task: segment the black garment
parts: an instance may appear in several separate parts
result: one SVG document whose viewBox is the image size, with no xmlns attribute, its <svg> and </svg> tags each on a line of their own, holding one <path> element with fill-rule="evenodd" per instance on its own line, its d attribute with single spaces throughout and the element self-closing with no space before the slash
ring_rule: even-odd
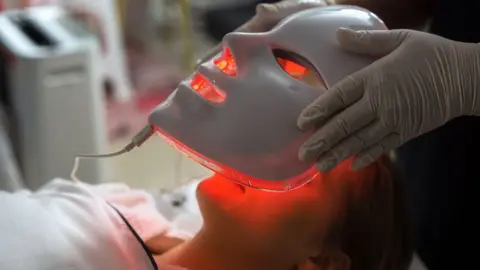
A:
<svg viewBox="0 0 480 270">
<path fill-rule="evenodd" d="M 451 121 L 444 126 L 409 142 L 398 150 L 399 159 L 404 168 L 406 185 L 409 190 L 409 197 L 415 220 L 418 250 L 419 255 L 426 264 L 429 270 L 448 269 L 478 269 L 477 246 L 480 227 L 478 222 L 480 189 L 480 160 L 478 156 L 480 152 L 480 117 L 461 117 Z M 436 34 L 453 40 L 480 43 L 480 1 L 451 1 L 441 0 L 435 2 L 435 8 L 431 31 Z"/>
</svg>

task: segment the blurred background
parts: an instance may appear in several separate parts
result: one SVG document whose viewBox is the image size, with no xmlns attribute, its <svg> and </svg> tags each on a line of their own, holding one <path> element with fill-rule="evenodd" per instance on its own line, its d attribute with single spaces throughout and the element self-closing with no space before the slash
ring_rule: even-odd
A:
<svg viewBox="0 0 480 270">
<path fill-rule="evenodd" d="M 69 178 L 75 154 L 91 154 L 120 150 L 146 123 L 149 112 L 172 92 L 181 80 L 193 72 L 196 59 L 217 44 L 225 34 L 235 29 L 253 16 L 257 2 L 276 2 L 274 1 L 229 0 L 0 0 L 2 13 L 0 17 L 1 91 L 2 96 L 0 140 L 0 189 L 13 190 L 23 187 L 35 189 L 55 177 Z M 207 176 L 210 172 L 171 148 L 158 137 L 154 136 L 140 148 L 121 156 L 104 160 L 87 160 L 80 163 L 79 178 L 83 181 L 93 183 L 112 181 L 124 182 L 133 187 L 153 189 L 170 189 L 192 180 Z"/>
</svg>

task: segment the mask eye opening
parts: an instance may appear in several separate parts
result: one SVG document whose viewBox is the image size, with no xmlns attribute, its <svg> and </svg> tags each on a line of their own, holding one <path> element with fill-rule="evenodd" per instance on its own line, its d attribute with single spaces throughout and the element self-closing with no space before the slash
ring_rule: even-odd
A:
<svg viewBox="0 0 480 270">
<path fill-rule="evenodd" d="M 295 79 L 303 82 L 313 87 L 323 87 L 327 89 L 325 82 L 320 74 L 313 65 L 308 60 L 301 56 L 293 52 L 281 49 L 276 48 L 272 49 L 272 53 L 276 59 L 280 67 L 290 76 Z"/>
</svg>

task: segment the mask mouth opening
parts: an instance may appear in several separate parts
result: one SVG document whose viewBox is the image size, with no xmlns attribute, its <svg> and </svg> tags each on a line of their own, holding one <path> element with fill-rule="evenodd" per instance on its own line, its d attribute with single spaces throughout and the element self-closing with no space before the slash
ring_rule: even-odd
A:
<svg viewBox="0 0 480 270">
<path fill-rule="evenodd" d="M 215 86 L 213 84 L 210 80 L 200 73 L 196 73 L 191 80 L 189 84 L 192 89 L 199 95 L 206 100 L 213 103 L 218 104 L 223 103 L 226 98 L 226 93 Z"/>
<path fill-rule="evenodd" d="M 320 74 L 312 64 L 305 58 L 293 52 L 281 49 L 276 48 L 271 50 L 276 59 L 279 65 L 288 75 L 297 80 L 304 82 L 313 87 L 323 87 L 327 90 L 327 85 Z"/>
</svg>

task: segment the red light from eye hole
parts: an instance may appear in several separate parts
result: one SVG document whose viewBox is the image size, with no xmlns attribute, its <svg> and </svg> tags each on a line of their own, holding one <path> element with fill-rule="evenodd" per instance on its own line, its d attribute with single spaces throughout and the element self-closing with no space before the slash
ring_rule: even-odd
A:
<svg viewBox="0 0 480 270">
<path fill-rule="evenodd" d="M 276 181 L 267 181 L 251 177 L 245 174 L 239 172 L 227 166 L 209 158 L 195 151 L 166 133 L 158 127 L 154 127 L 158 135 L 161 137 L 171 146 L 187 157 L 201 165 L 239 184 L 249 187 L 262 190 L 278 192 L 284 192 L 298 188 L 309 182 L 319 174 L 317 170 L 313 167 L 309 169 L 301 174 L 288 179 Z"/>
<path fill-rule="evenodd" d="M 309 70 L 305 67 L 294 62 L 281 58 L 277 58 L 277 60 L 279 64 L 285 72 L 286 72 L 291 76 L 299 80 L 302 80 Z"/>
</svg>

